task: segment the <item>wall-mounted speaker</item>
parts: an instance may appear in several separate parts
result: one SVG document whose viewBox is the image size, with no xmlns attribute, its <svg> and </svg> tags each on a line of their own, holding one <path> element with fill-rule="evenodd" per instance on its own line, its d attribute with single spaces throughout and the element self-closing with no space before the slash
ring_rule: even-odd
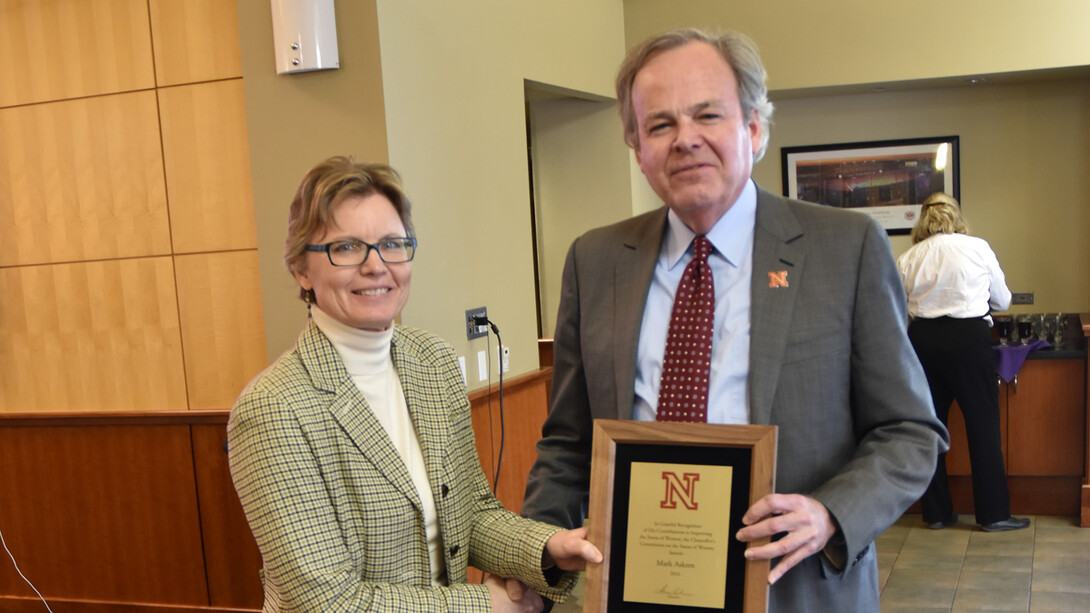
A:
<svg viewBox="0 0 1090 613">
<path fill-rule="evenodd" d="M 340 68 L 336 32 L 334 0 L 271 0 L 273 31 L 276 67 L 278 75 Z"/>
</svg>

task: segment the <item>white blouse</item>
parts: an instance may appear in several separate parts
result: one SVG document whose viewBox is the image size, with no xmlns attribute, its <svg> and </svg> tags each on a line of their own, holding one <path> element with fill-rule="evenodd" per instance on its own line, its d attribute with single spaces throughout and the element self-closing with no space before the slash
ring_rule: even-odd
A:
<svg viewBox="0 0 1090 613">
<path fill-rule="evenodd" d="M 985 240 L 962 234 L 937 234 L 923 240 L 910 248 L 897 259 L 897 266 L 907 295 L 909 315 L 914 318 L 935 318 L 943 316 L 954 318 L 986 317 L 990 325 L 989 310 L 1005 311 L 1010 305 L 1011 293 L 1005 282 L 1005 276 L 993 251 Z"/>
</svg>

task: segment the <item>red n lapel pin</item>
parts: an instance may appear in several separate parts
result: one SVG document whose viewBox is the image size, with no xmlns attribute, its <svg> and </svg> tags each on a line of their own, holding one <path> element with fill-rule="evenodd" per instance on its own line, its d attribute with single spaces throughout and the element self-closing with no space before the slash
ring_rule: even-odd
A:
<svg viewBox="0 0 1090 613">
<path fill-rule="evenodd" d="M 769 279 L 769 288 L 777 288 L 781 287 L 788 288 L 787 273 L 789 271 L 784 270 L 780 271 L 768 271 Z"/>
</svg>

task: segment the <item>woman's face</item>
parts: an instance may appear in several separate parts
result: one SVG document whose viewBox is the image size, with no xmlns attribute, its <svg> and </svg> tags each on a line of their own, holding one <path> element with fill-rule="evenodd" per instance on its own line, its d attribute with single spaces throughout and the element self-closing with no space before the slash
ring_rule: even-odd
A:
<svg viewBox="0 0 1090 613">
<path fill-rule="evenodd" d="M 317 307 L 340 322 L 353 327 L 370 330 L 386 330 L 407 303 L 410 287 L 412 266 L 411 262 L 391 264 L 383 262 L 376 250 L 370 249 L 365 261 L 357 266 L 333 266 L 325 252 L 307 252 L 302 269 L 294 272 L 297 282 L 305 289 L 314 291 Z M 310 244 L 324 244 L 341 240 L 353 239 L 376 245 L 381 239 L 406 236 L 406 231 L 392 203 L 383 194 L 370 194 L 365 196 L 350 196 L 334 207 L 332 223 L 311 237 Z"/>
</svg>

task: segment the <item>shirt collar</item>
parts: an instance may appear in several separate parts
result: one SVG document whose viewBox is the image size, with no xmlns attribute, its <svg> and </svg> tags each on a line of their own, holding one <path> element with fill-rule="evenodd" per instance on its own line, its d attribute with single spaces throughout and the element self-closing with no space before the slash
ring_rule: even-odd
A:
<svg viewBox="0 0 1090 613">
<path fill-rule="evenodd" d="M 757 194 L 754 182 L 750 179 L 746 183 L 742 192 L 732 205 L 720 218 L 706 236 L 716 250 L 727 262 L 736 267 L 742 263 L 746 255 L 745 251 L 751 245 L 755 227 Z M 687 251 L 696 234 L 682 222 L 672 209 L 668 213 L 668 226 L 664 248 L 667 267 L 672 268 L 677 265 Z"/>
</svg>

